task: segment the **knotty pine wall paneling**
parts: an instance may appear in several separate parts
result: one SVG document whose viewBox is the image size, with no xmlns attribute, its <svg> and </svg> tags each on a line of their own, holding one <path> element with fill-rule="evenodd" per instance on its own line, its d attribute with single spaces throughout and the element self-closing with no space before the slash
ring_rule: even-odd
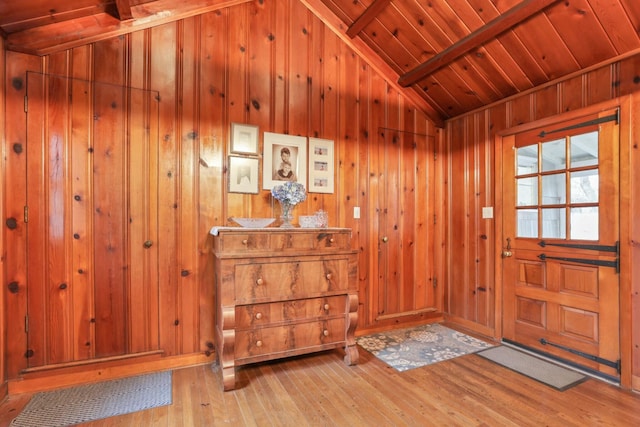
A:
<svg viewBox="0 0 640 427">
<path fill-rule="evenodd" d="M 27 347 L 27 336 L 25 332 L 25 322 L 27 299 L 27 278 L 28 274 L 27 249 L 27 230 L 24 220 L 24 208 L 27 204 L 27 138 L 26 134 L 27 120 L 24 110 L 24 100 L 27 92 L 27 81 L 26 70 L 40 70 L 42 61 L 40 58 L 7 52 L 2 52 L 5 59 L 4 74 L 5 78 L 4 123 L 5 123 L 3 153 L 3 183 L 6 190 L 3 209 L 5 230 L 4 240 L 5 248 L 3 255 L 5 267 L 4 272 L 6 285 L 3 290 L 5 300 L 6 316 L 2 318 L 6 323 L 7 336 L 6 369 L 7 377 L 15 376 L 20 369 L 26 366 L 25 354 Z"/>
<path fill-rule="evenodd" d="M 180 217 L 177 182 L 181 179 L 178 168 L 179 153 L 175 140 L 182 138 L 177 132 L 182 129 L 179 126 L 180 115 L 178 93 L 181 83 L 178 72 L 179 62 L 178 52 L 183 47 L 178 45 L 178 22 L 148 29 L 150 42 L 147 46 L 148 51 L 136 53 L 148 55 L 149 86 L 159 93 L 158 170 L 158 224 L 156 237 L 151 239 L 154 250 L 158 250 L 158 283 L 159 307 L 158 328 L 160 348 L 168 355 L 180 354 L 179 349 L 180 309 L 178 296 L 180 283 L 179 271 L 183 261 L 179 259 L 176 244 L 178 238 L 185 237 L 177 235 Z"/>
<path fill-rule="evenodd" d="M 431 122 L 299 2 L 290 0 L 248 3 L 140 31 L 40 58 L 12 52 L 6 53 L 6 185 L 16 197 L 6 197 L 5 215 L 20 219 L 29 194 L 36 199 L 29 226 L 51 231 L 50 221 L 60 221 L 64 235 L 51 240 L 48 234 L 26 238 L 26 225 L 18 220 L 16 230 L 4 230 L 8 254 L 5 280 L 18 282 L 14 292 L 4 291 L 8 309 L 8 325 L 7 377 L 17 379 L 23 369 L 161 351 L 163 356 L 212 355 L 214 296 L 210 227 L 229 224 L 230 216 L 275 216 L 270 191 L 261 189 L 259 194 L 228 193 L 229 130 L 232 122 L 259 125 L 261 150 L 264 131 L 332 139 L 335 143 L 335 193 L 310 195 L 307 201 L 296 208 L 297 216 L 323 209 L 329 213 L 330 225 L 353 228 L 355 248 L 359 250 L 360 330 L 426 320 L 426 316 L 411 314 L 380 323 L 371 304 L 387 292 L 379 276 L 379 243 L 382 212 L 395 245 L 388 255 L 387 271 L 401 279 L 399 291 L 388 294 L 390 305 L 409 312 L 414 303 L 441 308 L 432 284 L 433 236 L 436 232 L 428 214 L 433 207 L 420 208 L 422 203 L 440 204 L 431 171 L 444 165 L 437 162 L 434 143 L 414 146 L 414 138 L 399 139 L 387 146 L 380 130 L 426 135 L 441 149 L 444 141 Z M 26 119 L 23 109 L 27 73 L 55 73 L 64 87 L 53 92 L 43 84 L 39 93 L 47 102 L 33 109 L 30 156 L 9 149 L 13 143 L 26 144 Z M 29 336 L 49 353 L 26 361 L 28 344 L 22 319 L 45 306 L 55 317 L 40 315 Z M 45 188 L 56 198 L 39 201 L 37 191 Z M 27 302 L 27 290 L 35 280 L 38 293 Z M 361 207 L 361 219 L 353 219 L 354 206 Z M 393 160 L 393 169 L 383 166 Z"/>
<path fill-rule="evenodd" d="M 92 280 L 94 270 L 92 266 L 93 260 L 91 242 L 85 237 L 93 234 L 93 211 L 86 206 L 91 200 L 86 198 L 91 194 L 92 181 L 87 169 L 91 156 L 91 130 L 86 124 L 88 113 L 92 111 L 93 95 L 90 82 L 87 77 L 91 49 L 82 48 L 74 51 L 69 57 L 70 90 L 75 107 L 70 112 L 71 128 L 74 154 L 69 160 L 69 169 L 74 171 L 70 190 L 73 195 L 70 214 L 73 219 L 74 232 L 85 238 L 73 239 L 71 249 L 73 255 L 70 260 L 69 273 L 73 286 L 68 288 L 71 301 L 75 308 L 71 310 L 74 335 L 71 347 L 73 354 L 73 360 L 85 360 L 94 356 L 94 347 L 85 344 L 93 341 L 95 331 L 90 320 L 93 316 L 91 301 L 93 297 Z"/>
<path fill-rule="evenodd" d="M 93 269 L 94 279 L 100 286 L 94 286 L 95 333 L 94 344 L 96 357 L 107 357 L 127 353 L 127 301 L 125 297 L 129 283 L 126 267 L 129 262 L 123 243 L 126 239 L 128 219 L 128 200 L 127 143 L 125 111 L 126 107 L 125 92 L 120 88 L 126 85 L 127 65 L 125 60 L 126 38 L 114 38 L 94 46 L 94 57 L 101 58 L 101 65 L 93 70 L 95 81 L 108 84 L 96 85 L 94 107 L 94 115 L 100 119 L 94 121 L 93 128 L 94 132 L 92 194 L 96 214 L 93 219 L 95 242 L 93 249 L 94 260 Z M 50 66 L 57 65 L 59 53 L 50 57 Z M 72 153 L 76 149 L 72 146 L 68 148 Z M 58 72 L 53 72 L 58 75 L 68 75 Z M 70 223 L 68 229 L 75 228 Z"/>
<path fill-rule="evenodd" d="M 622 373 L 623 386 L 638 388 L 640 383 L 640 328 L 635 327 L 640 319 L 640 302 L 636 297 L 640 291 L 640 276 L 637 271 L 639 252 L 637 244 L 640 218 L 634 214 L 640 199 L 640 187 L 636 172 L 640 167 L 638 152 L 640 80 L 636 71 L 640 68 L 640 55 L 634 55 L 575 74 L 506 100 L 448 121 L 446 125 L 448 150 L 447 215 L 447 295 L 445 311 L 449 320 L 486 335 L 501 337 L 500 254 L 506 242 L 495 241 L 500 225 L 494 220 L 482 219 L 482 206 L 493 206 L 495 218 L 501 218 L 501 197 L 496 184 L 500 171 L 500 156 L 495 147 L 496 135 L 507 129 L 541 120 L 550 120 L 562 114 L 596 106 L 604 102 L 630 104 L 620 110 L 627 115 L 621 115 L 621 261 L 622 269 L 620 277 L 622 366 L 630 367 Z M 486 292 L 477 289 L 486 286 Z"/>
<path fill-rule="evenodd" d="M 198 138 L 199 146 L 197 176 L 198 217 L 198 262 L 192 274 L 197 276 L 199 295 L 198 306 L 193 308 L 198 313 L 199 349 L 204 349 L 205 353 L 210 355 L 213 349 L 214 324 L 206 319 L 214 319 L 214 293 L 210 280 L 214 277 L 213 264 L 210 260 L 212 242 L 208 232 L 212 224 L 222 224 L 227 205 L 225 197 L 221 197 L 221 190 L 224 185 L 224 156 L 226 152 L 225 137 L 226 109 L 225 68 L 218 63 L 220 54 L 227 55 L 227 46 L 225 37 L 227 13 L 223 12 L 200 15 L 201 33 L 202 37 L 199 58 L 201 66 L 199 91 L 200 95 L 198 130 Z"/>
<path fill-rule="evenodd" d="M 378 158 L 381 181 L 379 200 L 379 224 L 381 256 L 378 283 L 380 294 L 378 312 L 380 316 L 394 315 L 400 311 L 398 298 L 402 288 L 402 262 L 401 245 L 402 217 L 400 209 L 400 150 L 396 149 L 401 141 L 399 135 L 391 129 L 399 129 L 401 106 L 394 102 L 390 102 L 386 112 L 387 127 L 379 130 L 380 157 Z M 398 93 L 392 89 L 385 92 L 385 97 L 392 100 L 397 100 Z"/>
<path fill-rule="evenodd" d="M 310 24 L 310 41 L 312 48 L 309 58 L 310 70 L 308 84 L 310 96 L 309 114 L 309 136 L 345 142 L 334 146 L 335 164 L 334 195 L 329 195 L 321 193 L 309 194 L 310 199 L 307 204 L 308 214 L 323 209 L 337 222 L 353 228 L 352 244 L 354 248 L 358 243 L 358 224 L 346 213 L 354 206 L 350 199 L 354 198 L 353 193 L 357 188 L 352 177 L 358 172 L 356 167 L 346 168 L 346 162 L 353 164 L 353 138 L 349 139 L 349 134 L 353 134 L 357 121 L 349 122 L 349 115 L 356 113 L 353 73 L 349 59 L 352 53 L 340 40 L 339 38 L 319 21 L 313 20 Z"/>
<path fill-rule="evenodd" d="M 5 136 L 5 120 L 6 116 L 5 105 L 5 94 L 7 89 L 5 75 L 5 62 L 4 39 L 0 39 L 0 98 L 2 101 L 0 104 L 0 212 L 3 218 L 5 213 L 6 181 L 6 150 L 7 146 Z M 7 328 L 6 321 L 6 303 L 5 292 L 0 292 L 0 320 L 0 340 L 0 379 L 0 399 L 2 399 L 7 395 L 8 389 L 5 382 L 7 361 L 5 349 L 6 345 Z M 0 271 L 4 272 L 0 276 L 0 289 L 6 289 L 7 283 L 7 278 L 4 273 L 6 265 L 5 262 L 5 226 L 0 226 Z"/>
<path fill-rule="evenodd" d="M 128 86 L 141 89 L 127 92 L 131 97 L 131 109 L 140 113 L 132 115 L 136 120 L 128 127 L 133 142 L 129 147 L 129 169 L 128 174 L 129 184 L 129 239 L 128 248 L 130 259 L 135 260 L 129 264 L 128 317 L 134 327 L 130 328 L 127 346 L 133 354 L 159 348 L 159 326 L 157 321 L 159 314 L 159 244 L 158 240 L 159 212 L 158 206 L 159 192 L 159 105 L 159 93 L 150 89 L 150 82 L 148 76 L 144 71 L 148 65 L 148 55 L 134 55 L 133 52 L 145 51 L 144 46 L 149 43 L 149 38 L 142 32 L 132 34 L 128 41 L 126 51 L 126 60 L 130 65 L 126 78 Z M 151 242 L 150 248 L 140 242 Z"/>
<path fill-rule="evenodd" d="M 193 221 L 198 218 L 197 181 L 197 170 L 199 162 L 199 153 L 198 128 L 200 101 L 198 88 L 200 83 L 200 69 L 199 65 L 201 21 L 197 16 L 177 22 L 178 42 L 181 47 L 178 54 L 178 63 L 179 85 L 178 120 L 176 132 L 176 148 L 179 158 L 176 174 L 179 178 L 177 203 L 179 217 L 176 243 L 179 260 L 178 305 L 182 311 L 176 318 L 180 327 L 176 328 L 176 353 L 181 354 L 186 351 L 190 352 L 199 347 L 198 324 L 198 310 L 186 308 L 197 307 L 199 302 L 197 277 L 194 273 L 197 269 L 198 253 L 192 249 L 199 247 L 198 229 L 199 221 Z M 192 43 L 185 42 L 193 39 Z"/>
</svg>

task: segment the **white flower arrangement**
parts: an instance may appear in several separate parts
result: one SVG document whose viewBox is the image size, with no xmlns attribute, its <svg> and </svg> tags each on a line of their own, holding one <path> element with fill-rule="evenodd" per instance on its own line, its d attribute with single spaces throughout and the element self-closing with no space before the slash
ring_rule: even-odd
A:
<svg viewBox="0 0 640 427">
<path fill-rule="evenodd" d="M 274 186 L 271 191 L 273 197 L 281 203 L 291 205 L 295 205 L 305 200 L 307 196 L 305 188 L 302 184 L 295 182 L 286 182 L 279 185 Z"/>
</svg>

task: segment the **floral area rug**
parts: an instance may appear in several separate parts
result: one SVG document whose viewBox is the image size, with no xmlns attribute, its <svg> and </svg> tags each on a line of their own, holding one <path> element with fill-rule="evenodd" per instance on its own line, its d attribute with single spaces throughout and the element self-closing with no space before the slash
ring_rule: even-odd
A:
<svg viewBox="0 0 640 427">
<path fill-rule="evenodd" d="M 358 337 L 356 340 L 359 345 L 392 367 L 401 372 L 483 350 L 495 346 L 491 344 L 438 324 L 429 324 L 411 328 L 394 330 Z"/>
</svg>

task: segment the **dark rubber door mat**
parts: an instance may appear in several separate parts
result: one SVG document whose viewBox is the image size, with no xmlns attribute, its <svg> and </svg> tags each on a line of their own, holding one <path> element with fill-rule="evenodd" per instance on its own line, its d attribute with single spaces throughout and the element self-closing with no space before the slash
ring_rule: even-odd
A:
<svg viewBox="0 0 640 427">
<path fill-rule="evenodd" d="M 490 348 L 476 353 L 480 356 L 514 371 L 552 387 L 558 390 L 563 391 L 586 380 L 588 377 L 580 373 L 526 353 L 503 345 Z"/>
</svg>

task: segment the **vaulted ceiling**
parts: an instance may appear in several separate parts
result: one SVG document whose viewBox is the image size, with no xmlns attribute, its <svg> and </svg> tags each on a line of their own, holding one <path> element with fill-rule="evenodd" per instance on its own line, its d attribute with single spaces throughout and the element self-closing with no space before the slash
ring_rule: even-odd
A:
<svg viewBox="0 0 640 427">
<path fill-rule="evenodd" d="M 339 36 L 387 77 L 400 87 L 432 117 L 439 122 L 601 63 L 640 52 L 640 0 L 299 0 L 336 32 Z M 271 1 L 260 0 L 0 0 L 0 28 L 8 49 L 42 55 L 124 33 L 249 1 Z"/>
</svg>

